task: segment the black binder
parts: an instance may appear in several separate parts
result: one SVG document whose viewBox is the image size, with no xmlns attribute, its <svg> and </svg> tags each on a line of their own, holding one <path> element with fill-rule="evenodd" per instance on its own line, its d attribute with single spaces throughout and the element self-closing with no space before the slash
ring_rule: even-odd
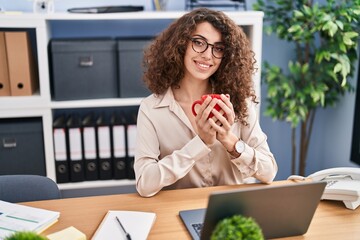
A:
<svg viewBox="0 0 360 240">
<path fill-rule="evenodd" d="M 113 179 L 127 179 L 126 152 L 126 121 L 125 117 L 122 112 L 114 112 L 111 119 L 111 126 L 112 132 L 111 130 L 112 147 L 113 169 Z"/>
<path fill-rule="evenodd" d="M 108 179 L 112 179 L 112 174 L 113 170 L 112 168 L 111 145 L 111 144 L 110 121 L 105 114 L 100 114 L 97 119 L 96 121 L 96 125 L 97 131 L 96 130 L 97 143 L 97 147 L 99 175 L 99 179 L 104 180 Z"/>
<path fill-rule="evenodd" d="M 62 115 L 58 117 L 53 121 L 53 128 L 54 150 L 54 154 L 56 173 L 56 182 L 59 183 L 66 183 L 70 181 L 69 175 L 68 154 L 67 148 L 66 131 L 66 126 L 65 117 L 66 116 Z"/>
<path fill-rule="evenodd" d="M 128 120 L 126 130 L 126 134 L 127 142 L 126 140 L 127 146 L 127 173 L 128 179 L 135 179 L 134 164 L 134 160 L 136 145 L 137 125 L 137 115 L 138 109 L 131 109 L 128 113 L 127 118 L 128 116 Z"/>
<path fill-rule="evenodd" d="M 98 169 L 97 149 L 96 136 L 95 118 L 93 113 L 91 113 L 87 115 L 82 119 L 82 136 L 83 148 L 84 164 L 85 180 L 89 181 L 92 180 L 96 180 L 99 178 Z"/>
<path fill-rule="evenodd" d="M 75 182 L 84 181 L 85 177 L 84 170 L 82 143 L 81 122 L 80 117 L 76 114 L 71 114 L 68 119 L 66 124 L 67 126 L 67 134 L 69 154 L 70 176 L 70 181 Z"/>
</svg>

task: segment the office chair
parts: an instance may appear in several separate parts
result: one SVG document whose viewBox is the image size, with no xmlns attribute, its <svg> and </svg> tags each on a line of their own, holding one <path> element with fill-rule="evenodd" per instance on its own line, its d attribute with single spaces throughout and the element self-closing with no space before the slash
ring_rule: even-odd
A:
<svg viewBox="0 0 360 240">
<path fill-rule="evenodd" d="M 0 200 L 15 203 L 20 202 L 33 201 L 44 200 L 57 199 L 61 198 L 61 194 L 59 189 L 56 183 L 48 177 L 36 175 L 2 175 L 0 178 Z"/>
<path fill-rule="evenodd" d="M 234 8 L 235 10 L 239 10 L 239 8 L 242 8 L 245 12 L 246 10 L 246 0 L 186 0 L 186 10 L 191 10 L 195 8 L 201 7 L 214 8 Z"/>
</svg>

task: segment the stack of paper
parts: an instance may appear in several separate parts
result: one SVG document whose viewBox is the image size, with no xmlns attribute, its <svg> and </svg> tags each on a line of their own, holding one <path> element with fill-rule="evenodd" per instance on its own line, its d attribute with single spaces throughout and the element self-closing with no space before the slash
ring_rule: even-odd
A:
<svg viewBox="0 0 360 240">
<path fill-rule="evenodd" d="M 4 239 L 7 236 L 19 231 L 34 231 L 38 233 L 43 231 L 52 225 L 59 219 L 60 213 L 58 212 L 52 211 L 31 207 L 21 205 L 2 201 L 0 201 L 0 240 Z"/>
<path fill-rule="evenodd" d="M 149 234 L 156 217 L 156 214 L 151 212 L 129 211 L 109 211 L 106 215 L 91 240 L 97 240 L 122 239 L 126 240 L 127 239 L 124 231 L 119 224 L 116 218 L 117 217 L 123 226 L 127 233 L 131 236 L 131 240 L 145 240 Z"/>
</svg>

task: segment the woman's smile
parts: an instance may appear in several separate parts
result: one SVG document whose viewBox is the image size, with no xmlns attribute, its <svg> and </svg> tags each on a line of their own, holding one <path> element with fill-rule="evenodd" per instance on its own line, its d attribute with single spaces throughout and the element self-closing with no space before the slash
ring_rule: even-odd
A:
<svg viewBox="0 0 360 240">
<path fill-rule="evenodd" d="M 212 65 L 207 63 L 201 62 L 194 60 L 196 61 L 194 61 L 197 66 L 202 70 L 208 70 Z"/>
</svg>

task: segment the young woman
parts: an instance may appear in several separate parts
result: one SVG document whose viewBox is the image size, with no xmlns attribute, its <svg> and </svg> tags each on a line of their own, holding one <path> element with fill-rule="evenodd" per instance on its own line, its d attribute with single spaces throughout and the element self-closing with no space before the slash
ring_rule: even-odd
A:
<svg viewBox="0 0 360 240">
<path fill-rule="evenodd" d="M 153 94 L 142 101 L 139 110 L 137 124 L 138 128 L 136 153 L 134 166 L 137 190 L 141 196 L 148 197 L 155 195 L 162 189 L 170 189 L 237 184 L 243 183 L 246 178 L 253 177 L 264 183 L 272 182 L 277 172 L 277 165 L 267 143 L 267 138 L 260 128 L 256 111 L 256 98 L 253 88 L 252 76 L 255 62 L 248 40 L 241 28 L 222 12 L 201 8 L 185 14 L 159 35 L 145 53 L 144 64 L 146 69 L 144 77 L 145 82 Z M 207 97 L 196 110 L 196 117 L 192 112 L 192 103 L 205 95 L 214 93 L 221 94 L 221 99 Z M 216 104 L 222 108 L 219 112 L 213 108 Z M 209 118 L 210 112 L 213 116 Z"/>
</svg>

